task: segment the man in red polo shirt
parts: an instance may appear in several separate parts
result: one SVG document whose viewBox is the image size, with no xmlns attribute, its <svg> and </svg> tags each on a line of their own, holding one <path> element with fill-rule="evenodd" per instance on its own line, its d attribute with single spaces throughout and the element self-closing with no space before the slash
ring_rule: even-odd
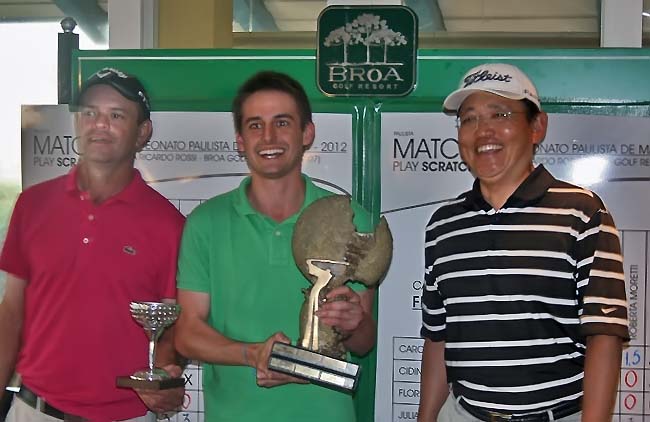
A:
<svg viewBox="0 0 650 422">
<path fill-rule="evenodd" d="M 89 420 L 93 421 L 146 420 L 154 415 L 146 410 L 160 412 L 178 407 L 183 399 L 183 389 L 149 392 L 115 388 L 116 377 L 130 374 L 147 366 L 147 339 L 142 329 L 130 316 L 129 301 L 174 301 L 177 252 L 184 218 L 166 199 L 147 185 L 133 165 L 136 153 L 142 149 L 152 134 L 149 100 L 140 81 L 116 69 L 105 68 L 92 75 L 81 88 L 75 122 L 81 160 L 69 174 L 28 188 L 20 195 L 14 209 L 0 261 L 0 269 L 7 272 L 6 292 L 0 308 L 0 395 L 15 368 L 22 378 L 21 390 L 14 399 L 7 421 Z M 175 376 L 180 376 L 181 368 L 173 364 L 175 356 L 168 329 L 157 349 L 157 364 Z"/>
</svg>

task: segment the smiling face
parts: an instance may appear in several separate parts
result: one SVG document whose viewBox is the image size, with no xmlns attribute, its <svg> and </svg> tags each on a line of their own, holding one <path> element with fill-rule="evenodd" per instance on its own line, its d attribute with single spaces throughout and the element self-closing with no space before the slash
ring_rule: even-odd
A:
<svg viewBox="0 0 650 422">
<path fill-rule="evenodd" d="M 270 90 L 265 90 L 252 93 L 242 104 L 241 129 L 236 138 L 239 150 L 245 154 L 249 168 L 253 177 L 259 176 L 270 179 L 278 179 L 289 175 L 296 176 L 300 175 L 304 150 L 310 146 L 313 141 L 315 132 L 313 123 L 307 122 L 302 129 L 300 117 L 295 100 L 288 94 L 280 91 Z"/>
<path fill-rule="evenodd" d="M 82 162 L 93 163 L 118 167 L 132 167 L 136 152 L 142 149 L 150 137 L 152 128 L 150 119 L 139 123 L 140 110 L 136 103 L 125 98 L 113 88 L 107 85 L 96 85 L 91 87 L 84 93 L 80 103 L 80 109 L 75 118 L 76 133 L 79 138 L 80 152 Z"/>
<path fill-rule="evenodd" d="M 461 125 L 458 130 L 459 146 L 461 156 L 480 183 L 483 190 L 506 191 L 509 196 L 533 170 L 533 156 L 534 146 L 542 141 L 546 133 L 547 115 L 541 111 L 530 122 L 527 116 L 525 104 L 521 101 L 509 99 L 487 92 L 477 92 L 468 97 L 462 104 L 458 114 Z M 468 121 L 472 124 L 462 124 Z"/>
</svg>

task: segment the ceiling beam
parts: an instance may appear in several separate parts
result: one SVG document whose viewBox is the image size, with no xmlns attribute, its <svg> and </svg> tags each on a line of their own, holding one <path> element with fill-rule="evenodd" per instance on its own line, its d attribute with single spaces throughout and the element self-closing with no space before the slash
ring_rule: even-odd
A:
<svg viewBox="0 0 650 422">
<path fill-rule="evenodd" d="M 79 26 L 90 39 L 97 44 L 108 44 L 108 14 L 98 5 L 96 1 L 84 0 L 54 0 L 54 4 L 59 8 L 64 15 L 75 19 Z"/>
<path fill-rule="evenodd" d="M 405 5 L 411 8 L 415 12 L 418 17 L 419 29 L 419 33 L 438 32 L 442 32 L 446 31 L 445 23 L 437 0 L 429 0 L 425 1 L 419 0 L 406 0 Z"/>
<path fill-rule="evenodd" d="M 266 7 L 263 0 L 233 0 L 233 17 L 235 22 L 242 27 L 245 32 L 274 32 L 279 30 L 273 16 Z"/>
</svg>

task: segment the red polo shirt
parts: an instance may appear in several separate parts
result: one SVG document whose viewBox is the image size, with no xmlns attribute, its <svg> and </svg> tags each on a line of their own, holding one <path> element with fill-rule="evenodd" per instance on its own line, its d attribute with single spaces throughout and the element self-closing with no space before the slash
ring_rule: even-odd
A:
<svg viewBox="0 0 650 422">
<path fill-rule="evenodd" d="M 60 410 L 95 420 L 119 420 L 143 415 L 147 410 L 133 390 L 115 388 L 116 376 L 127 375 L 148 366 L 148 341 L 143 330 L 129 315 L 129 301 L 159 301 L 165 298 L 174 298 L 177 255 L 184 217 L 168 200 L 147 185 L 137 171 L 132 181 L 123 191 L 99 205 L 94 204 L 86 193 L 76 187 L 76 167 L 67 175 L 30 187 L 20 195 L 14 209 L 0 261 L 0 269 L 27 281 L 22 342 L 17 368 L 27 386 Z"/>
</svg>

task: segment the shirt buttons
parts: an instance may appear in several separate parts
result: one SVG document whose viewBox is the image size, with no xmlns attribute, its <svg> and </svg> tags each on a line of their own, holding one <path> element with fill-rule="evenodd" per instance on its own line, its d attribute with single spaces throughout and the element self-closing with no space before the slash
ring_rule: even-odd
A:
<svg viewBox="0 0 650 422">
<path fill-rule="evenodd" d="M 89 214 L 88 216 L 88 220 L 91 221 L 93 221 L 95 218 L 93 214 Z"/>
<path fill-rule="evenodd" d="M 90 239 L 86 237 L 85 236 L 82 240 L 82 241 L 84 244 L 88 244 L 90 241 Z"/>
<path fill-rule="evenodd" d="M 277 236 L 281 236 L 282 234 L 282 232 L 278 230 L 276 232 L 275 230 L 275 235 Z"/>
</svg>

